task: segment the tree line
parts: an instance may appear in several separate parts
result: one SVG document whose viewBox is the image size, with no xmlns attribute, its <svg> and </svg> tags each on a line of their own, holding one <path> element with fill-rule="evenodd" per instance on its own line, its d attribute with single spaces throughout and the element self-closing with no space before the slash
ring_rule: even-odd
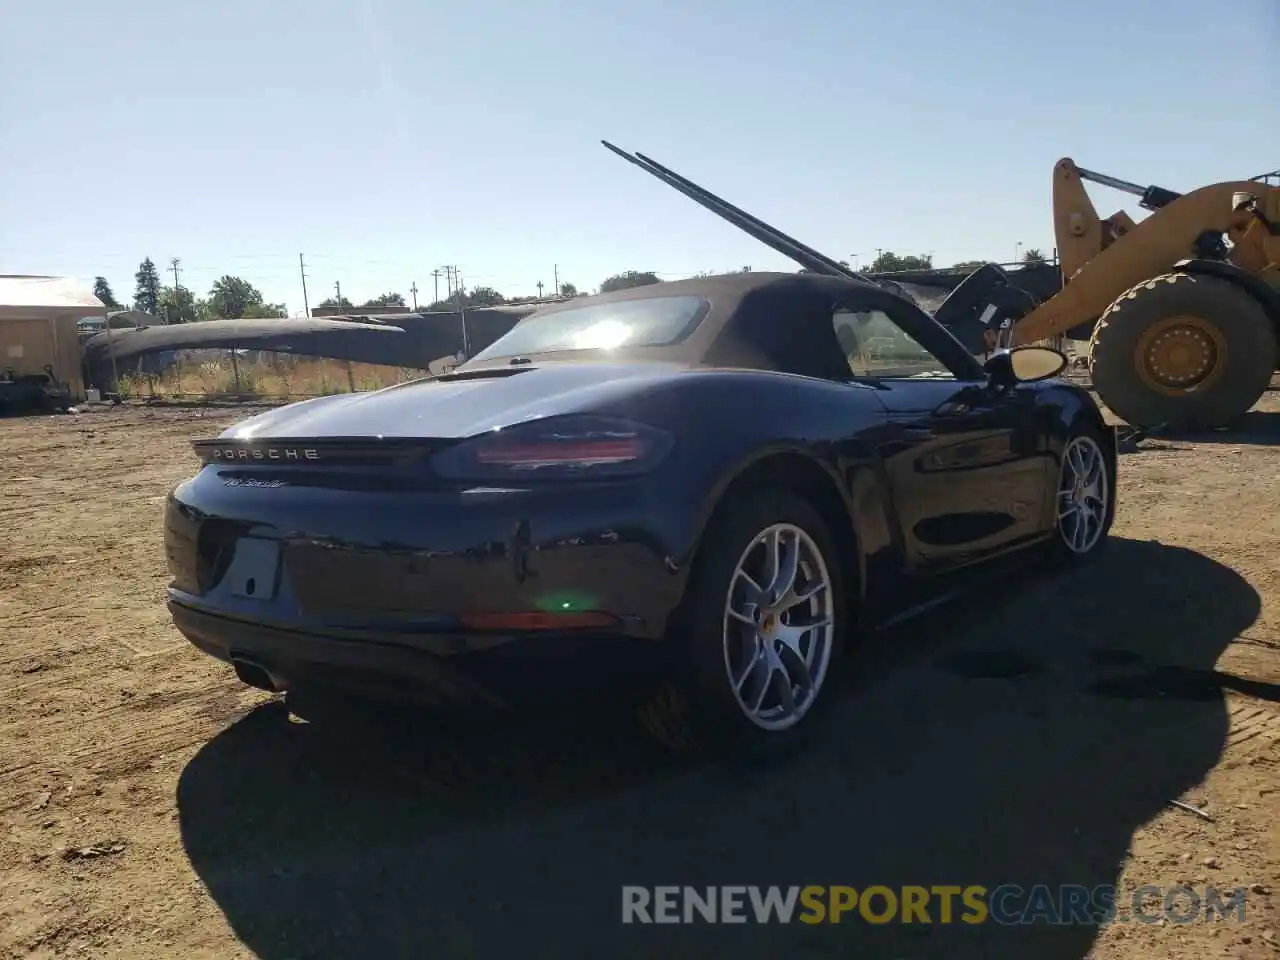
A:
<svg viewBox="0 0 1280 960">
<path fill-rule="evenodd" d="M 541 299 L 535 296 L 507 297 L 489 286 L 478 286 L 469 290 L 463 289 L 446 297 L 418 307 L 421 312 L 441 312 L 457 310 L 460 303 L 467 308 L 527 303 Z M 393 307 L 403 308 L 408 306 L 404 296 L 395 292 L 388 292 L 359 304 L 345 297 L 329 297 L 316 305 L 317 309 L 338 309 L 357 312 L 362 309 Z M 573 297 L 583 295 L 573 283 L 565 282 L 560 284 L 559 297 Z"/>
<path fill-rule="evenodd" d="M 490 286 L 479 286 L 468 289 L 464 288 L 418 308 L 421 312 L 445 312 L 457 310 L 459 306 L 470 308 L 520 304 L 538 301 L 540 296 L 522 296 L 508 297 Z M 317 308 L 356 311 L 366 309 L 392 306 L 402 308 L 407 306 L 405 298 L 399 293 L 389 292 L 357 305 L 347 298 L 330 297 L 317 304 Z M 606 278 L 597 289 L 598 294 L 662 282 L 655 272 L 630 270 Z M 581 291 L 572 282 L 561 282 L 557 294 L 561 299 L 587 295 L 591 291 Z"/>
<path fill-rule="evenodd" d="M 166 285 L 162 282 L 158 268 L 150 257 L 145 257 L 135 274 L 134 294 L 128 306 L 172 324 L 220 319 L 275 318 L 288 316 L 284 304 L 266 302 L 262 293 L 250 282 L 240 277 L 227 274 L 215 281 L 205 297 L 197 297 L 192 290 L 181 284 Z M 457 310 L 459 304 L 468 308 L 532 302 L 540 297 L 507 297 L 487 285 L 453 293 L 419 308 L 425 312 Z M 315 305 L 317 309 L 339 309 L 354 312 L 391 307 L 405 308 L 407 304 L 403 294 L 388 292 L 359 303 L 345 297 L 324 299 Z M 627 271 L 605 279 L 598 290 L 602 292 L 661 282 L 654 272 Z M 111 311 L 126 309 L 126 304 L 117 299 L 107 279 L 99 275 L 94 282 L 94 295 Z M 572 282 L 562 282 L 557 292 L 561 298 L 585 295 Z"/>
<path fill-rule="evenodd" d="M 877 257 L 862 272 L 873 274 L 920 270 L 930 270 L 935 268 L 932 255 L 898 255 L 894 252 L 885 250 L 878 253 Z M 1047 264 L 1047 259 L 1039 249 L 1031 248 L 1022 253 L 1021 262 L 1027 265 Z M 947 269 L 971 272 L 989 261 L 971 260 L 956 263 Z M 848 261 L 839 261 L 844 266 L 849 267 Z"/>
<path fill-rule="evenodd" d="M 161 281 L 158 269 L 150 257 L 145 257 L 135 274 L 135 288 L 131 305 L 133 309 L 164 319 L 171 324 L 217 319 L 274 318 L 287 316 L 284 304 L 266 302 L 261 292 L 252 284 L 240 277 L 227 274 L 215 281 L 204 298 L 197 297 L 192 290 L 181 284 L 165 285 Z M 118 301 L 105 277 L 97 276 L 94 283 L 94 295 L 110 310 L 125 310 L 125 305 Z"/>
<path fill-rule="evenodd" d="M 285 304 L 266 302 L 261 292 L 251 283 L 238 276 L 224 275 L 213 283 L 207 295 L 201 299 L 182 284 L 164 285 L 154 262 L 146 256 L 136 271 L 132 308 L 174 323 L 222 319 L 286 317 Z M 453 311 L 460 306 L 470 308 L 534 302 L 540 297 L 507 297 L 491 287 L 481 286 L 458 291 L 419 308 L 423 312 Z M 863 272 L 875 274 L 934 269 L 932 255 L 898 255 L 891 251 L 881 251 Z M 388 292 L 358 304 L 346 298 L 328 298 L 317 304 L 317 308 L 346 310 L 353 312 L 390 307 L 406 308 L 406 299 L 397 292 Z M 598 288 L 599 294 L 662 282 L 655 272 L 628 270 L 605 279 Z M 94 285 L 94 295 L 110 310 L 124 309 L 104 277 L 97 276 Z M 1040 250 L 1031 248 L 1024 253 L 1022 261 L 1030 266 L 1047 262 Z M 572 282 L 561 283 L 557 292 L 560 297 L 584 296 Z M 986 261 L 962 261 L 950 269 L 974 270 Z M 746 265 L 740 272 L 750 272 L 752 268 Z M 847 268 L 849 261 L 840 261 Z"/>
</svg>

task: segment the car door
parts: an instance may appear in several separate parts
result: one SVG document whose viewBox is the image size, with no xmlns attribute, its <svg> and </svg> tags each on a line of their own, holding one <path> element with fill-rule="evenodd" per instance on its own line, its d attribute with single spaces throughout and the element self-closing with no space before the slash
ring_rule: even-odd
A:
<svg viewBox="0 0 1280 960">
<path fill-rule="evenodd" d="M 887 414 L 887 426 L 876 444 L 908 572 L 924 574 L 938 573 L 981 560 L 1038 536 L 1045 527 L 1045 489 L 1050 467 L 1046 454 L 1047 424 L 1036 403 L 1034 391 L 1020 388 L 993 389 L 976 364 L 958 363 L 953 351 L 960 346 L 912 304 L 877 290 L 853 295 L 835 307 L 833 320 L 855 382 L 873 383 Z"/>
</svg>

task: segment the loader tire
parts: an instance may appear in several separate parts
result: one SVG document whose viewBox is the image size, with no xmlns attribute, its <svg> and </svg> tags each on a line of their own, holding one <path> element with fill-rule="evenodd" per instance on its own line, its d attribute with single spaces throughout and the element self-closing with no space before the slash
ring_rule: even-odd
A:
<svg viewBox="0 0 1280 960">
<path fill-rule="evenodd" d="M 1171 272 L 1130 288 L 1104 312 L 1091 335 L 1090 370 L 1094 388 L 1105 405 L 1126 422 L 1137 427 L 1169 426 L 1184 429 L 1204 429 L 1229 425 L 1249 411 L 1267 389 L 1277 360 L 1277 337 L 1274 323 L 1263 306 L 1245 291 L 1222 278 Z"/>
</svg>

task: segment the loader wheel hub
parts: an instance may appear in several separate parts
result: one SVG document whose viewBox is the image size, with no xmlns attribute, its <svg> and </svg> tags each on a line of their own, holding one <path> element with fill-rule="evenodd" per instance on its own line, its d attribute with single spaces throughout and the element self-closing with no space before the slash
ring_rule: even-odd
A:
<svg viewBox="0 0 1280 960">
<path fill-rule="evenodd" d="M 1220 332 L 1213 325 L 1198 317 L 1181 316 L 1168 318 L 1150 326 L 1140 338 L 1135 350 L 1136 367 L 1147 386 L 1167 394 L 1178 394 L 1205 388 L 1218 378 L 1225 366 L 1226 344 Z"/>
</svg>

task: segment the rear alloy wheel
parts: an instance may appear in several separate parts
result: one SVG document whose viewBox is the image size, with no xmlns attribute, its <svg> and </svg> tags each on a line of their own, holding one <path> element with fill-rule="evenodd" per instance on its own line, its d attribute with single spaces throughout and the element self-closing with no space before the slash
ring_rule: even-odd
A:
<svg viewBox="0 0 1280 960">
<path fill-rule="evenodd" d="M 742 554 L 729 587 L 722 630 L 725 668 L 739 706 L 750 721 L 766 731 L 784 730 L 800 721 L 820 694 L 830 663 L 834 637 L 834 599 L 830 572 L 819 548 L 809 534 L 793 524 L 779 523 L 764 529 Z"/>
<path fill-rule="evenodd" d="M 640 714 L 651 731 L 668 745 L 680 749 L 708 750 L 756 760 L 790 754 L 834 696 L 830 689 L 843 649 L 845 622 L 843 568 L 825 524 L 810 503 L 786 490 L 762 490 L 740 495 L 723 505 L 703 536 L 703 547 L 691 576 L 675 642 L 681 652 L 672 680 Z"/>
<path fill-rule="evenodd" d="M 1067 442 L 1061 458 L 1055 505 L 1058 553 L 1065 559 L 1084 560 L 1096 554 L 1104 545 L 1114 518 L 1113 479 L 1112 472 L 1096 431 L 1087 428 L 1075 431 Z"/>
</svg>

